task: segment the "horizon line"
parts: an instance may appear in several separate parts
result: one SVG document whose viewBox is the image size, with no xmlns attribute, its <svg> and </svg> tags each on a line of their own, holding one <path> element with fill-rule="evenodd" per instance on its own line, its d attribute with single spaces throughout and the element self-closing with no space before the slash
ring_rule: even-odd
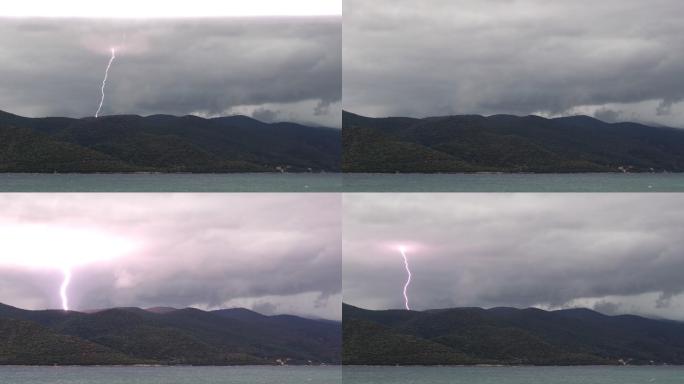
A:
<svg viewBox="0 0 684 384">
<path fill-rule="evenodd" d="M 302 122 L 282 120 L 269 122 L 244 114 L 223 115 L 208 117 L 195 114 L 182 114 L 159 113 L 146 114 L 126 113 L 101 115 L 97 117 L 91 115 L 78 117 L 54 115 L 42 116 L 26 116 L 17 114 L 4 110 L 0 110 L 0 116 L 2 113 L 28 119 L 37 119 L 60 118 L 78 120 L 82 120 L 91 119 L 95 120 L 110 117 L 116 117 L 127 116 L 143 118 L 147 118 L 157 116 L 166 116 L 178 118 L 187 117 L 194 117 L 206 120 L 220 119 L 224 118 L 241 117 L 247 118 L 267 125 L 276 124 L 294 124 L 312 128 L 326 128 L 338 130 L 341 129 L 338 127 L 318 124 L 311 122 Z"/>
<path fill-rule="evenodd" d="M 341 112 L 356 115 L 362 117 L 374 119 L 401 118 L 406 118 L 420 120 L 435 118 L 440 118 L 460 116 L 472 116 L 488 118 L 499 116 L 509 116 L 518 118 L 533 117 L 549 120 L 553 120 L 577 117 L 584 117 L 599 121 L 606 124 L 621 124 L 626 123 L 633 124 L 637 124 L 654 128 L 661 128 L 684 129 L 684 127 L 679 127 L 661 124 L 654 122 L 647 122 L 636 120 L 625 120 L 610 122 L 591 115 L 583 114 L 573 114 L 561 116 L 555 116 L 551 117 L 538 114 L 526 114 L 500 113 L 489 114 L 475 113 L 457 113 L 442 115 L 430 115 L 418 117 L 407 115 L 392 115 L 376 116 L 364 115 L 345 109 Z"/>
<path fill-rule="evenodd" d="M 157 309 L 167 309 L 171 312 L 190 309 L 208 313 L 217 311 L 232 310 L 245 310 L 265 317 L 290 316 L 311 320 L 318 320 L 340 322 L 341 320 L 334 319 L 309 315 L 289 313 L 281 313 L 267 314 L 245 307 L 230 307 L 214 309 L 205 309 L 189 306 L 178 308 L 170 306 L 155 306 L 151 307 L 133 306 L 116 306 L 103 308 L 83 309 L 72 309 L 66 310 L 59 308 L 27 309 L 0 302 L 0 307 L 4 306 L 20 310 L 33 312 L 38 311 L 48 311 L 69 312 L 87 314 L 93 314 L 105 311 L 112 310 L 138 309 L 147 312 L 161 314 L 160 312 L 155 312 L 150 310 Z"/>
<path fill-rule="evenodd" d="M 586 310 L 608 317 L 632 316 L 654 320 L 684 322 L 684 320 L 679 320 L 668 318 L 650 316 L 646 314 L 629 313 L 609 314 L 591 308 L 579 306 L 579 307 L 560 308 L 554 309 L 547 309 L 531 306 L 524 307 L 508 306 L 502 306 L 504 305 L 490 307 L 480 306 L 462 306 L 446 307 L 422 309 L 413 309 L 407 310 L 404 308 L 371 309 L 343 302 L 343 306 L 346 305 L 359 309 L 369 311 L 394 311 L 417 312 L 439 311 L 457 309 L 480 309 L 486 311 L 496 309 L 512 309 L 521 311 L 526 310 L 537 310 L 550 313 L 555 312 L 573 310 Z"/>
</svg>

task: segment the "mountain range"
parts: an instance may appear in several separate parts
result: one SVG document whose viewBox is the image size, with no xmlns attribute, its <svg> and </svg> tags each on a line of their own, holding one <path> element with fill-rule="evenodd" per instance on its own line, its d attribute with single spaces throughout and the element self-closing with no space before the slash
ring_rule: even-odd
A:
<svg viewBox="0 0 684 384">
<path fill-rule="evenodd" d="M 503 307 L 490 309 L 474 308 L 454 308 L 419 311 L 397 310 L 368 310 L 343 304 L 343 364 L 354 365 L 448 365 L 491 364 L 514 365 L 601 365 L 684 364 L 684 322 L 651 319 L 632 315 L 609 316 L 587 309 L 573 309 L 549 311 L 534 308 L 520 309 Z"/>
<path fill-rule="evenodd" d="M 98 365 L 131 364 L 202 365 L 283 364 L 339 364 L 341 351 L 341 326 L 339 322 L 310 319 L 288 315 L 267 316 L 242 308 L 207 311 L 191 308 L 180 309 L 170 308 L 114 308 L 89 312 L 54 310 L 31 311 L 0 304 L 0 365 Z"/>
<path fill-rule="evenodd" d="M 0 111 L 0 172 L 66 173 L 71 172 L 185 172 L 208 173 L 239 172 L 273 172 L 280 171 L 301 172 L 340 171 L 340 129 L 312 127 L 291 123 L 266 123 L 244 116 L 232 116 L 207 119 L 195 116 L 154 115 L 143 117 L 135 115 L 119 115 L 75 119 L 62 117 L 28 118 Z"/>
<path fill-rule="evenodd" d="M 373 118 L 361 116 L 345 111 L 343 115 L 342 143 L 343 149 L 342 167 L 344 172 L 392 173 L 504 172 L 509 173 L 535 172 L 542 173 L 595 172 L 684 172 L 684 129 L 650 126 L 634 123 L 608 123 L 586 116 L 575 116 L 549 119 L 536 116 L 493 115 L 488 117 L 477 115 L 462 115 L 420 118 L 399 117 Z"/>
</svg>

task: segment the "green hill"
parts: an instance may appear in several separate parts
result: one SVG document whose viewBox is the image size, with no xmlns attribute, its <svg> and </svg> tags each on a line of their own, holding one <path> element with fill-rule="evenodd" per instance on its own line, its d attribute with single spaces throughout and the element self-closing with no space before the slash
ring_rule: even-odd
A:
<svg viewBox="0 0 684 384">
<path fill-rule="evenodd" d="M 684 130 L 671 128 L 654 127 L 633 123 L 607 123 L 585 116 L 578 116 L 550 119 L 534 116 L 497 115 L 493 116 L 463 115 L 424 118 L 420 119 L 399 117 L 371 118 L 344 112 L 342 133 L 343 149 L 342 167 L 344 172 L 417 172 L 421 173 L 446 172 L 535 172 L 546 173 L 583 172 L 684 172 Z"/>
<path fill-rule="evenodd" d="M 266 316 L 244 309 L 213 311 L 209 312 L 191 308 L 182 309 L 148 310 L 137 308 L 116 308 L 87 313 L 54 310 L 28 311 L 0 304 L 0 336 L 11 341 L 0 345 L 0 364 L 128 364 L 137 363 L 209 365 L 274 364 L 279 360 L 294 364 L 335 364 L 340 362 L 341 344 L 341 325 L 336 322 L 306 319 L 293 316 Z M 254 319 L 236 318 L 229 314 L 237 311 L 249 314 Z"/>
<path fill-rule="evenodd" d="M 631 316 L 608 316 L 586 309 L 547 311 L 536 309 L 495 308 L 486 310 L 479 308 L 456 308 L 422 311 L 387 310 L 377 311 L 366 310 L 345 304 L 343 308 L 343 363 L 384 365 L 407 364 L 433 365 L 444 364 L 562 365 L 627 364 L 684 364 L 684 323 Z"/>
<path fill-rule="evenodd" d="M 265 123 L 243 116 L 236 116 L 206 119 L 194 116 L 177 116 L 159 115 L 147 116 L 121 115 L 79 119 L 61 118 L 27 118 L 0 111 L 0 172 L 204 172 L 273 172 L 281 170 L 296 172 L 340 171 L 341 150 L 339 129 L 311 127 L 290 123 Z"/>
<path fill-rule="evenodd" d="M 71 365 L 75 364 L 86 365 L 127 364 L 144 363 L 147 361 L 135 359 L 101 345 L 75 337 L 61 334 L 32 322 L 28 321 L 5 318 L 0 318 L 0 365 Z"/>
</svg>

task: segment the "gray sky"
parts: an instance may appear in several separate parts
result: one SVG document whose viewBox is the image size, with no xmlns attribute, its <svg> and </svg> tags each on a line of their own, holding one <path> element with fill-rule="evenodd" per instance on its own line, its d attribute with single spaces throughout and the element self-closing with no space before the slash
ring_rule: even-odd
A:
<svg viewBox="0 0 684 384">
<path fill-rule="evenodd" d="M 100 100 L 100 89 L 106 65 L 110 57 L 110 47 L 117 47 L 116 56 L 109 73 L 101 114 L 194 114 L 206 117 L 224 115 L 245 114 L 267 121 L 287 121 L 339 127 L 341 117 L 341 18 L 336 16 L 314 17 L 256 17 L 196 19 L 110 19 L 0 18 L 0 110 L 31 117 L 54 116 L 80 117 L 94 115 Z"/>
<path fill-rule="evenodd" d="M 72 279 L 67 291 L 71 309 L 93 309 L 117 306 L 191 306 L 204 309 L 239 307 L 251 308 L 267 314 L 284 313 L 333 319 L 340 319 L 341 303 L 340 195 L 333 194 L 118 194 L 1 194 L 0 204 L 0 302 L 28 309 L 61 308 L 59 288 L 63 280 L 62 266 L 71 265 Z"/>
<path fill-rule="evenodd" d="M 344 5 L 343 85 L 344 109 L 371 116 L 405 115 L 418 117 L 451 114 L 537 114 L 548 116 L 587 114 L 609 121 L 640 121 L 684 127 L 684 25 L 684 8 L 679 0 L 603 0 L 552 1 L 540 0 L 424 0 L 345 0 Z"/>
<path fill-rule="evenodd" d="M 413 277 L 408 293 L 412 309 L 423 309 L 463 306 L 491 307 L 495 306 L 536 307 L 550 309 L 579 306 L 593 308 L 608 314 L 629 313 L 684 320 L 684 196 L 677 194 L 646 195 L 632 194 L 346 194 L 343 199 L 343 289 L 345 302 L 372 309 L 403 308 L 402 289 L 407 277 L 398 247 L 405 244 Z"/>
</svg>

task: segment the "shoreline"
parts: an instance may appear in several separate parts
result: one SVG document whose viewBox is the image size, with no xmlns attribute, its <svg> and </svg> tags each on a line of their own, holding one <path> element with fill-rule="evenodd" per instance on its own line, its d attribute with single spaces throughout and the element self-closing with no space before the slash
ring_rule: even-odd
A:
<svg viewBox="0 0 684 384">
<path fill-rule="evenodd" d="M 92 368 L 103 367 L 109 367 L 113 368 L 117 367 L 122 368 L 162 368 L 185 367 L 214 367 L 218 368 L 241 367 L 322 367 L 343 367 L 339 364 L 325 364 L 311 365 L 303 364 L 299 365 L 293 364 L 288 365 L 274 364 L 238 364 L 210 365 L 172 364 L 113 364 L 109 365 L 97 364 L 88 365 L 68 364 L 61 365 L 59 364 L 46 364 L 42 365 L 30 364 L 26 365 L 18 364 L 0 364 L 0 370 L 4 367 L 24 367 L 47 368 L 80 367 Z"/>
<path fill-rule="evenodd" d="M 684 171 L 670 171 L 652 172 L 648 171 L 640 172 L 622 172 L 616 171 L 594 172 L 596 171 L 588 172 L 516 172 L 494 171 L 462 172 L 380 172 L 365 172 L 347 171 L 341 173 L 344 175 L 584 175 L 591 174 L 602 175 L 611 174 L 638 175 L 651 174 L 655 175 L 670 174 L 684 174 Z"/>
<path fill-rule="evenodd" d="M 519 365 L 497 364 L 474 364 L 468 365 L 466 364 L 440 365 L 382 365 L 343 364 L 342 368 L 353 367 L 380 368 L 392 367 L 397 368 L 414 368 L 418 367 L 431 368 L 539 368 L 552 367 L 559 368 L 582 367 L 661 367 L 684 367 L 684 364 L 646 364 L 640 365 L 606 364 L 576 365 Z"/>
<path fill-rule="evenodd" d="M 248 174 L 261 175 L 265 174 L 270 175 L 279 175 L 326 174 L 332 175 L 341 174 L 341 172 L 331 171 L 305 172 L 307 171 L 297 172 L 275 172 L 271 171 L 257 172 L 253 171 L 239 172 L 147 172 L 143 171 L 139 172 L 118 172 L 113 172 L 0 172 L 3 175 L 243 175 Z"/>
</svg>

